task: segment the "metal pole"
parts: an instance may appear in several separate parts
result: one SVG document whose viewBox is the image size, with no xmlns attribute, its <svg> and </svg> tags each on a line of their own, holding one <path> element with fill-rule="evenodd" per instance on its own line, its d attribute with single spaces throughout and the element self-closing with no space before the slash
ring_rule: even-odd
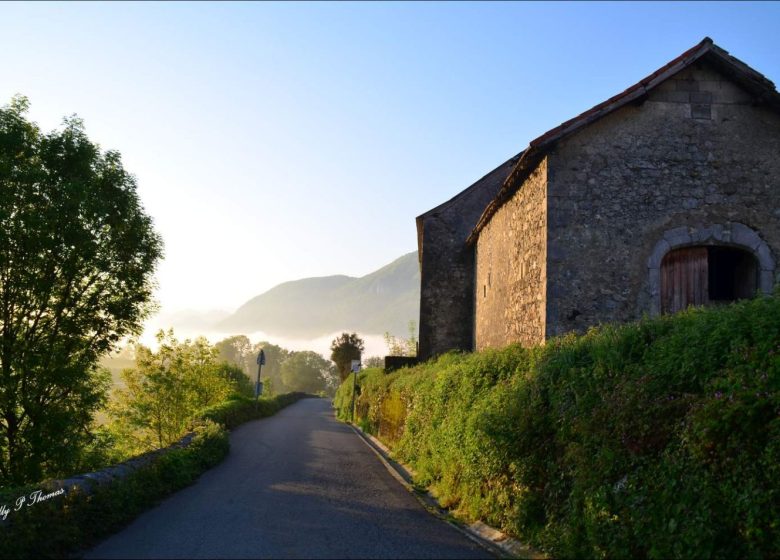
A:
<svg viewBox="0 0 780 560">
<path fill-rule="evenodd" d="M 352 407 L 352 422 L 354 425 L 355 421 L 355 408 L 356 398 L 355 400 L 356 394 L 356 386 L 357 372 L 353 372 L 353 384 Z"/>
<path fill-rule="evenodd" d="M 255 410 L 257 411 L 258 407 L 259 397 L 259 386 L 261 374 L 262 364 L 258 364 L 258 370 L 256 383 L 255 388 Z"/>
</svg>

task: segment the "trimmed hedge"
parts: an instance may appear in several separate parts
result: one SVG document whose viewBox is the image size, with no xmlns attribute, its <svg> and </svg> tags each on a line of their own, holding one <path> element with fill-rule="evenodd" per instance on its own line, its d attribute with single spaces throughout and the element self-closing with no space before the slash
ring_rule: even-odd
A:
<svg viewBox="0 0 780 560">
<path fill-rule="evenodd" d="M 312 397 L 306 393 L 294 392 L 284 394 L 269 398 L 260 398 L 257 402 L 252 398 L 235 395 L 229 400 L 205 409 L 199 414 L 200 418 L 218 423 L 226 428 L 231 429 L 248 421 L 271 416 L 283 408 L 303 398 Z"/>
<path fill-rule="evenodd" d="M 101 537 L 110 534 L 163 497 L 190 484 L 204 471 L 219 463 L 229 451 L 229 444 L 226 431 L 215 423 L 204 423 L 195 429 L 195 435 L 189 446 L 167 452 L 148 465 L 140 468 L 124 478 L 116 479 L 107 484 L 95 486 L 92 493 L 79 488 L 66 489 L 65 493 L 39 503 L 33 503 L 31 493 L 42 488 L 44 495 L 55 490 L 56 486 L 50 483 L 0 490 L 0 504 L 5 504 L 11 510 L 0 530 L 0 552 L 3 557 L 25 558 L 46 557 L 63 557 L 80 548 L 88 546 Z M 26 496 L 26 504 L 14 512 L 16 500 Z"/>
<path fill-rule="evenodd" d="M 357 422 L 389 444 L 399 458 L 410 464 L 441 501 L 470 519 L 482 519 L 558 557 L 705 557 L 709 558 L 780 557 L 780 298 L 775 295 L 715 308 L 701 308 L 627 325 L 598 327 L 581 336 L 567 335 L 530 350 L 515 346 L 471 354 L 447 354 L 434 361 L 388 375 L 370 369 L 358 377 Z M 334 401 L 340 418 L 349 419 L 352 377 L 341 386 Z"/>
<path fill-rule="evenodd" d="M 187 446 L 168 450 L 148 464 L 141 467 L 122 478 L 116 478 L 107 483 L 94 485 L 90 492 L 77 487 L 66 489 L 65 493 L 34 504 L 31 494 L 40 489 L 44 495 L 57 490 L 61 486 L 57 481 L 0 490 L 0 505 L 5 505 L 10 510 L 4 522 L 0 514 L 0 556 L 15 558 L 62 558 L 94 545 L 98 540 L 115 532 L 142 512 L 157 503 L 167 495 L 191 484 L 205 471 L 221 462 L 230 450 L 227 430 L 247 421 L 272 415 L 280 409 L 308 395 L 294 393 L 260 399 L 256 411 L 253 399 L 239 397 L 203 411 L 195 421 L 194 436 Z M 26 503 L 15 512 L 16 500 L 24 496 Z"/>
</svg>

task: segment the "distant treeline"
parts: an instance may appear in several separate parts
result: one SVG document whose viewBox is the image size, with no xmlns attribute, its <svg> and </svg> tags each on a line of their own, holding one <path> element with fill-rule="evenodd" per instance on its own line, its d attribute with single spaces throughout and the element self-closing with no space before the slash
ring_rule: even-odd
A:
<svg viewBox="0 0 780 560">
<path fill-rule="evenodd" d="M 241 369 L 253 384 L 258 374 L 257 356 L 262 348 L 265 355 L 265 364 L 262 368 L 262 380 L 264 384 L 264 394 L 279 394 L 289 392 L 305 392 L 313 394 L 323 392 L 334 393 L 338 383 L 338 375 L 334 364 L 313 351 L 292 351 L 266 341 L 253 344 L 246 335 L 236 335 L 224 339 L 214 344 L 220 359 Z"/>
</svg>

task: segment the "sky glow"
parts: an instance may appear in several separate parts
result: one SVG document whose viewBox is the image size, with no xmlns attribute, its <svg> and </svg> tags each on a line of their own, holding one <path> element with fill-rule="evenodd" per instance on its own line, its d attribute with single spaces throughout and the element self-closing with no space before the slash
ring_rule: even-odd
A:
<svg viewBox="0 0 780 560">
<path fill-rule="evenodd" d="M 414 217 L 446 200 L 519 151 L 534 137 L 622 90 L 708 36 L 720 46 L 774 80 L 780 79 L 780 3 L 665 3 L 584 3 L 269 4 L 265 3 L 0 3 L 0 101 L 6 103 L 16 92 L 30 97 L 32 118 L 47 130 L 58 126 L 64 116 L 76 113 L 84 119 L 88 135 L 104 147 L 121 151 L 126 167 L 137 175 L 142 201 L 165 240 L 166 256 L 157 273 L 162 311 L 221 309 L 231 311 L 250 298 L 286 280 L 334 274 L 365 275 L 416 247 Z"/>
</svg>

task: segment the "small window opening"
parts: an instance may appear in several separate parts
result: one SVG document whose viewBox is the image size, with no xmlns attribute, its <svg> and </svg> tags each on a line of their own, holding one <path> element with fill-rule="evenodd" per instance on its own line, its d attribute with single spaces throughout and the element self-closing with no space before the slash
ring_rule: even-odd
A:
<svg viewBox="0 0 780 560">
<path fill-rule="evenodd" d="M 700 246 L 675 249 L 665 255 L 661 264 L 661 296 L 662 312 L 671 313 L 685 309 L 691 305 L 704 305 L 714 303 L 725 303 L 754 296 L 758 287 L 758 266 L 755 257 L 750 253 L 739 248 L 723 246 Z"/>
</svg>

